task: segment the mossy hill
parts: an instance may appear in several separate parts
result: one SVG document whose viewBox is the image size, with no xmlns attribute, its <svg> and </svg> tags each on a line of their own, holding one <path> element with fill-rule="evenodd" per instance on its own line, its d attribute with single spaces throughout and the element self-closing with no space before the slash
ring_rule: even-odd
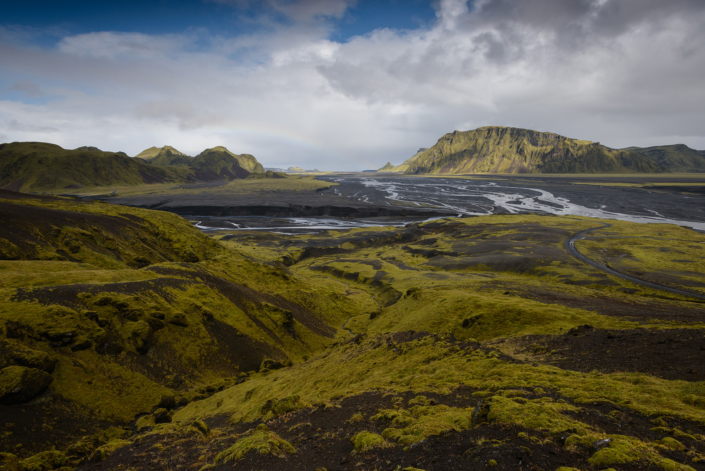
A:
<svg viewBox="0 0 705 471">
<path fill-rule="evenodd" d="M 205 236 L 179 216 L 157 211 L 0 191 L 0 458 L 0 466 L 10 470 L 185 469 L 314 469 L 441 470 L 451 469 L 702 470 L 705 463 L 705 376 L 701 354 L 705 346 L 705 310 L 696 299 L 634 284 L 582 263 L 568 254 L 564 241 L 575 233 L 602 226 L 601 220 L 529 215 L 448 218 L 398 227 L 376 227 L 298 235 L 239 231 Z M 704 293 L 702 254 L 704 235 L 681 227 L 610 221 L 612 226 L 593 231 L 575 246 L 592 259 L 654 282 Z"/>
<path fill-rule="evenodd" d="M 218 146 L 204 151 L 194 158 L 191 167 L 201 172 L 212 172 L 218 175 L 225 176 L 232 178 L 244 178 L 253 173 L 264 173 L 263 165 L 257 161 L 252 155 L 246 154 L 237 155 L 229 151 L 224 147 Z"/>
<path fill-rule="evenodd" d="M 455 131 L 442 137 L 433 147 L 413 157 L 402 165 L 408 167 L 403 171 L 408 174 L 465 174 L 502 173 L 506 174 L 529 173 L 654 173 L 667 171 L 640 153 L 630 150 L 615 150 L 594 142 L 572 139 L 556 134 L 509 127 L 490 126 L 463 132 Z"/>
<path fill-rule="evenodd" d="M 705 151 L 701 151 L 695 150 L 683 144 L 677 144 L 673 145 L 657 146 L 643 148 L 635 147 L 631 147 L 624 149 L 641 153 L 654 162 L 671 172 L 686 173 L 694 173 L 705 172 Z"/>
<path fill-rule="evenodd" d="M 405 161 L 405 162 L 398 166 L 394 166 L 389 162 L 383 167 L 376 171 L 380 172 L 387 172 L 402 173 L 406 171 L 412 163 L 416 161 L 421 154 L 428 150 L 428 148 L 420 148 L 415 155 Z"/>
<path fill-rule="evenodd" d="M 193 159 L 189 156 L 170 146 L 165 146 L 161 148 L 152 147 L 140 153 L 136 157 L 144 160 L 153 165 L 166 165 L 189 166 Z"/>
<path fill-rule="evenodd" d="M 191 168 L 196 174 L 200 173 L 208 179 L 216 177 L 225 178 L 245 178 L 252 173 L 265 173 L 262 164 L 257 161 L 255 157 L 249 154 L 235 154 L 222 146 L 207 149 L 194 158 L 187 155 L 170 146 L 165 146 L 161 148 L 152 147 L 140 153 L 136 157 L 146 160 L 155 165 L 166 165 L 185 166 Z"/>
<path fill-rule="evenodd" d="M 104 152 L 97 150 L 68 150 L 53 144 L 30 142 L 16 142 L 7 144 L 0 144 L 0 187 L 17 191 L 47 191 L 77 188 L 87 186 L 136 185 L 149 183 L 182 182 L 187 181 L 189 173 L 188 169 L 155 166 L 129 157 L 123 153 Z"/>
</svg>

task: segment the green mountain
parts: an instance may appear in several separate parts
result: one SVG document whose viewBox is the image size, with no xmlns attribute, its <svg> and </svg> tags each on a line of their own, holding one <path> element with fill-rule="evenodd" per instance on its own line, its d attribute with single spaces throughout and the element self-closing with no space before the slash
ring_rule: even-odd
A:
<svg viewBox="0 0 705 471">
<path fill-rule="evenodd" d="M 207 149 L 193 159 L 190 166 L 197 178 L 207 180 L 221 178 L 233 179 L 240 178 L 245 178 L 254 173 L 246 168 L 236 156 L 223 147 L 218 147 L 211 149 Z M 261 164 L 257 163 L 258 167 L 261 169 Z M 253 167 L 250 162 L 249 168 Z"/>
<path fill-rule="evenodd" d="M 197 159 L 200 157 L 208 157 L 208 159 L 212 159 L 217 156 L 222 162 L 230 162 L 232 161 L 225 156 L 229 156 L 235 159 L 240 167 L 250 173 L 263 173 L 264 171 L 262 164 L 257 161 L 255 157 L 249 154 L 234 154 L 226 148 L 222 146 L 215 146 L 217 147 L 205 150 L 195 158 Z"/>
<path fill-rule="evenodd" d="M 188 178 L 189 171 L 184 169 L 151 165 L 143 161 L 130 158 L 126 154 L 82 149 L 68 150 L 53 144 L 33 142 L 15 142 L 7 144 L 0 144 L 0 187 L 17 191 L 46 191 L 76 188 L 87 186 L 134 185 L 149 183 L 182 182 Z"/>
<path fill-rule="evenodd" d="M 455 131 L 442 137 L 433 147 L 413 157 L 404 163 L 407 174 L 523 173 L 651 173 L 664 172 L 664 169 L 643 155 L 632 150 L 615 150 L 593 142 L 568 138 L 557 134 L 508 127 L 488 126 L 465 132 Z"/>
<path fill-rule="evenodd" d="M 140 158 L 148 162 L 153 165 L 165 165 L 188 166 L 191 164 L 192 158 L 185 154 L 170 146 L 165 146 L 161 148 L 153 147 L 145 150 L 136 156 L 136 158 Z"/>
<path fill-rule="evenodd" d="M 705 151 L 694 150 L 683 144 L 677 144 L 673 145 L 656 146 L 644 148 L 632 147 L 624 149 L 641 153 L 654 162 L 671 172 L 686 173 L 690 173 L 705 172 Z"/>
<path fill-rule="evenodd" d="M 402 164 L 398 166 L 394 166 L 389 162 L 383 167 L 377 170 L 379 172 L 389 172 L 402 173 L 406 171 L 412 163 L 416 161 L 421 154 L 428 150 L 428 148 L 420 148 L 414 156 L 407 160 Z"/>
</svg>

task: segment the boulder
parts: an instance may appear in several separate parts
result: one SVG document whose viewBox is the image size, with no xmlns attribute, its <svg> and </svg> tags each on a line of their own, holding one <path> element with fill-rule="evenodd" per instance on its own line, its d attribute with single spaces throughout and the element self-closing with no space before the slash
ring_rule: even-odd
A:
<svg viewBox="0 0 705 471">
<path fill-rule="evenodd" d="M 52 376 L 45 372 L 39 369 L 19 366 L 10 366 L 0 370 L 0 404 L 17 404 L 27 402 L 41 394 L 46 390 L 53 380 Z"/>
</svg>

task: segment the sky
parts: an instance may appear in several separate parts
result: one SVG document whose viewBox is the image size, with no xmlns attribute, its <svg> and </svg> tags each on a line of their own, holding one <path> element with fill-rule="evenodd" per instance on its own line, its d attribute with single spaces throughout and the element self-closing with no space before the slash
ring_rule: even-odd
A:
<svg viewBox="0 0 705 471">
<path fill-rule="evenodd" d="M 0 20 L 0 142 L 27 141 L 52 142 L 66 148 L 88 146 L 135 155 L 148 147 L 170 145 L 191 156 L 221 144 L 236 153 L 251 153 L 266 167 L 300 166 L 322 170 L 358 170 L 379 168 L 389 161 L 398 165 L 422 147 L 431 147 L 443 134 L 491 125 L 521 127 L 595 141 L 614 148 L 682 143 L 705 150 L 705 0 L 684 0 L 124 0 L 120 2 L 24 0 L 4 3 Z"/>
</svg>

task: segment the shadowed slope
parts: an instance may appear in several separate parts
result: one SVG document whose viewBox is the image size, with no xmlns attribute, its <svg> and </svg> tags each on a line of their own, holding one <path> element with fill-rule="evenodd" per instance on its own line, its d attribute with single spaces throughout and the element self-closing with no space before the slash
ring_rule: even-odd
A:
<svg viewBox="0 0 705 471">
<path fill-rule="evenodd" d="M 630 147 L 624 150 L 636 151 L 644 155 L 652 161 L 672 172 L 694 173 L 699 172 L 705 172 L 705 151 L 694 150 L 683 144 L 676 144 L 674 145 L 657 146 L 644 148 Z"/>
<path fill-rule="evenodd" d="M 133 159 L 122 153 L 105 152 L 97 150 L 67 150 L 52 144 L 28 142 L 16 143 L 0 144 L 0 187 L 17 191 L 41 191 L 77 188 L 85 186 L 132 185 L 151 183 L 176 182 L 186 182 L 189 173 L 187 169 L 152 166 L 140 160 Z"/>
</svg>

